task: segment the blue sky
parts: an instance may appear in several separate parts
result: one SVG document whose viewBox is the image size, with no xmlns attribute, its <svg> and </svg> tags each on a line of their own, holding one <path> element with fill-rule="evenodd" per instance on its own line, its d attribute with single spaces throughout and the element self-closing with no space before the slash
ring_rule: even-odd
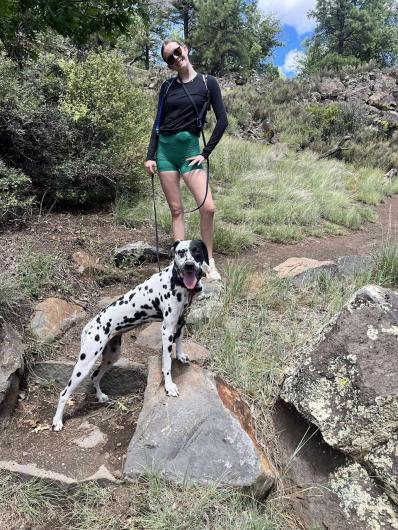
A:
<svg viewBox="0 0 398 530">
<path fill-rule="evenodd" d="M 281 22 L 282 28 L 282 32 L 279 36 L 279 40 L 285 44 L 274 52 L 273 63 L 278 66 L 285 77 L 294 77 L 297 73 L 297 60 L 303 55 L 302 46 L 302 41 L 312 35 L 315 24 L 315 21 L 307 16 L 308 11 L 315 7 L 316 0 L 259 0 L 258 4 L 261 10 L 266 14 L 271 14 L 276 16 Z"/>
</svg>

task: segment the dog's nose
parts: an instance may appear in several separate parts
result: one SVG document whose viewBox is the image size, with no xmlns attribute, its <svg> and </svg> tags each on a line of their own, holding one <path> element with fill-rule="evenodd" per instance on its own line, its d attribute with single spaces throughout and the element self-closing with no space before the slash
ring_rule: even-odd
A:
<svg viewBox="0 0 398 530">
<path fill-rule="evenodd" d="M 184 269 L 188 272 L 193 272 L 195 270 L 195 266 L 194 262 L 189 262 L 191 261 L 184 263 Z"/>
</svg>

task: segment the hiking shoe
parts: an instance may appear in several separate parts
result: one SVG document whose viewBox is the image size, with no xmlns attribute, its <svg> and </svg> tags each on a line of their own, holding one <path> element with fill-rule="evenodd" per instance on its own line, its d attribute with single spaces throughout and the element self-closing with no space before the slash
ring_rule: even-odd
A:
<svg viewBox="0 0 398 530">
<path fill-rule="evenodd" d="M 209 264 L 206 271 L 206 276 L 208 280 L 221 281 L 221 276 L 216 268 L 214 258 L 209 259 Z"/>
</svg>

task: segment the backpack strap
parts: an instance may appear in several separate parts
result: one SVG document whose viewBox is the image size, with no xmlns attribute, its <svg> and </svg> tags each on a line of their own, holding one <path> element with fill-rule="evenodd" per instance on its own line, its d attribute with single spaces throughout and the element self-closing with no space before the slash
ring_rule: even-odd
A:
<svg viewBox="0 0 398 530">
<path fill-rule="evenodd" d="M 156 121 L 156 132 L 158 136 L 159 134 L 160 128 L 162 116 L 163 116 L 163 112 L 168 92 L 174 82 L 177 78 L 177 77 L 172 76 L 174 77 L 170 78 L 166 81 L 167 85 L 159 106 Z"/>
<path fill-rule="evenodd" d="M 210 111 L 211 107 L 210 96 L 210 91 L 208 87 L 208 74 L 202 74 L 203 81 L 205 85 L 206 89 L 206 104 L 207 108 L 206 111 Z"/>
</svg>

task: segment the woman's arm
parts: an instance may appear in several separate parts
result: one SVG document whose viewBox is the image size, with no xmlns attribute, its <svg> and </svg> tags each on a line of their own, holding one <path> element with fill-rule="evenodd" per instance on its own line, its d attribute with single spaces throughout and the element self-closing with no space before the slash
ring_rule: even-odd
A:
<svg viewBox="0 0 398 530">
<path fill-rule="evenodd" d="M 162 120 L 162 116 L 158 116 L 162 110 L 161 107 L 161 103 L 163 99 L 167 89 L 168 83 L 166 80 L 162 85 L 159 94 L 157 110 L 156 115 L 152 129 L 148 148 L 146 160 L 155 160 L 156 156 L 156 152 L 158 139 L 158 135 L 156 129 L 159 117 L 160 119 L 159 124 Z"/>
<path fill-rule="evenodd" d="M 228 120 L 221 94 L 221 90 L 215 77 L 209 75 L 207 81 L 210 94 L 210 101 L 217 120 L 216 125 L 206 147 L 203 150 L 201 154 L 206 160 L 220 140 L 224 132 L 228 125 Z"/>
</svg>

